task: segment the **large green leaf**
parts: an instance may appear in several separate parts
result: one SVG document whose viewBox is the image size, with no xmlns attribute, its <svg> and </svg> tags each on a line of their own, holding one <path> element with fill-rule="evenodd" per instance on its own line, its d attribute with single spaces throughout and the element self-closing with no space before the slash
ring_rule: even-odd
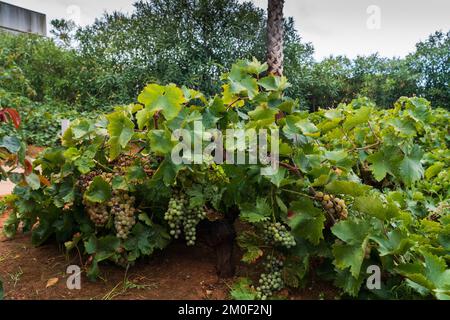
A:
<svg viewBox="0 0 450 320">
<path fill-rule="evenodd" d="M 247 278 L 240 278 L 239 280 L 235 282 L 230 292 L 231 297 L 235 300 L 254 300 L 256 296 L 256 292 L 251 288 L 251 281 Z"/>
<path fill-rule="evenodd" d="M 388 173 L 394 175 L 395 172 L 400 160 L 398 157 L 398 148 L 389 147 L 391 148 L 382 149 L 372 154 L 367 157 L 367 161 L 371 164 L 370 168 L 376 180 L 380 181 L 384 179 Z"/>
<path fill-rule="evenodd" d="M 25 180 L 30 187 L 34 190 L 38 190 L 40 187 L 40 179 L 38 175 L 34 173 L 28 174 L 30 175 L 25 176 Z"/>
<path fill-rule="evenodd" d="M 240 218 L 244 221 L 250 222 L 251 223 L 255 223 L 267 220 L 272 215 L 272 210 L 264 198 L 259 198 L 256 200 L 256 204 L 245 203 L 240 206 Z"/>
<path fill-rule="evenodd" d="M 174 144 L 171 139 L 171 134 L 167 129 L 165 130 L 153 130 L 149 131 L 148 135 L 150 147 L 153 152 L 161 154 L 167 154 L 171 152 L 173 148 Z"/>
<path fill-rule="evenodd" d="M 138 122 L 139 120 L 139 127 L 143 127 L 146 121 L 157 112 L 161 112 L 167 120 L 174 119 L 178 115 L 182 108 L 182 106 L 186 101 L 182 90 L 177 87 L 173 84 L 170 84 L 166 86 L 162 86 L 157 84 L 148 84 L 138 97 L 138 101 L 146 106 L 146 111 L 139 111 Z"/>
<path fill-rule="evenodd" d="M 354 208 L 355 209 L 363 213 L 376 217 L 381 220 L 390 219 L 399 215 L 399 209 L 393 204 L 385 204 L 378 198 L 374 196 L 362 196 L 355 199 Z"/>
<path fill-rule="evenodd" d="M 359 109 L 352 115 L 347 117 L 347 118 L 343 125 L 344 129 L 348 131 L 356 126 L 366 122 L 369 120 L 371 112 L 371 108 L 369 107 L 364 106 Z"/>
<path fill-rule="evenodd" d="M 115 159 L 126 146 L 131 139 L 134 133 L 134 123 L 128 118 L 124 112 L 120 111 L 115 111 L 117 112 L 112 113 L 107 116 L 108 121 L 109 121 L 107 129 L 110 137 L 108 143 L 110 147 L 110 153 L 109 155 L 112 160 Z"/>
<path fill-rule="evenodd" d="M 269 76 L 264 77 L 259 80 L 258 79 L 258 84 L 267 90 L 272 91 L 281 91 L 289 87 L 290 86 L 288 82 L 286 77 L 280 77 L 272 75 L 267 75 Z"/>
<path fill-rule="evenodd" d="M 364 260 L 366 248 L 370 237 L 371 225 L 366 221 L 343 220 L 333 226 L 331 230 L 334 235 L 345 243 L 336 242 L 333 246 L 333 254 L 335 258 L 334 263 L 337 268 L 343 270 L 348 268 L 354 278 L 358 278 L 360 275 L 361 267 Z"/>
<path fill-rule="evenodd" d="M 380 256 L 393 255 L 401 255 L 405 253 L 413 244 L 411 240 L 406 233 L 399 230 L 393 230 L 389 232 L 384 236 L 372 236 L 371 239 L 375 240 L 379 245 L 378 249 Z"/>
<path fill-rule="evenodd" d="M 85 190 L 84 197 L 89 201 L 95 203 L 102 203 L 110 199 L 112 194 L 110 185 L 102 178 L 103 177 L 98 176 L 93 179 L 93 180 L 86 191 Z"/>
<path fill-rule="evenodd" d="M 325 186 L 326 191 L 336 195 L 341 194 L 345 195 L 358 196 L 366 194 L 371 188 L 370 186 L 351 181 L 341 181 L 335 180 Z"/>
<path fill-rule="evenodd" d="M 446 165 L 442 162 L 437 162 L 429 166 L 425 171 L 425 177 L 426 179 L 430 179 L 437 175 L 445 166 Z"/>
<path fill-rule="evenodd" d="M 301 200 L 295 201 L 290 204 L 290 208 L 295 214 L 290 218 L 289 225 L 296 236 L 309 240 L 312 244 L 318 244 L 323 237 L 322 231 L 324 228 L 325 217 L 322 211 L 314 206 L 314 203 L 310 199 L 306 198 L 301 198 Z"/>
<path fill-rule="evenodd" d="M 423 153 L 418 146 L 414 146 L 410 153 L 404 157 L 400 164 L 400 174 L 404 182 L 409 185 L 422 178 L 424 173 L 424 170 L 420 161 L 422 157 Z"/>
<path fill-rule="evenodd" d="M 21 148 L 21 143 L 19 139 L 15 136 L 4 136 L 0 138 L 0 147 L 6 148 L 10 153 L 18 153 Z"/>
<path fill-rule="evenodd" d="M 334 263 L 336 267 L 342 270 L 350 268 L 351 275 L 355 278 L 359 277 L 361 269 L 365 254 L 365 243 L 361 244 L 350 244 L 352 245 L 344 244 L 333 244 L 333 254 L 335 258 Z"/>
</svg>

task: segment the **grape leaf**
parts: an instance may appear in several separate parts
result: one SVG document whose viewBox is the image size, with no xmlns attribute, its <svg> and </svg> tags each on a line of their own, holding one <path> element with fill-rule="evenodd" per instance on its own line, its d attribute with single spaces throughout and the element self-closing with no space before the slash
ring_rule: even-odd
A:
<svg viewBox="0 0 450 320">
<path fill-rule="evenodd" d="M 107 129 L 110 136 L 108 143 L 110 147 L 110 156 L 109 154 L 111 160 L 115 159 L 126 146 L 131 139 L 134 133 L 134 124 L 123 112 L 117 111 L 107 116 L 108 121 L 109 121 Z"/>
<path fill-rule="evenodd" d="M 425 171 L 425 175 L 426 179 L 430 179 L 437 175 L 445 166 L 446 165 L 442 162 L 437 162 L 432 165 L 428 167 Z"/>
<path fill-rule="evenodd" d="M 416 181 L 421 179 L 424 173 L 424 170 L 420 161 L 422 157 L 423 153 L 418 146 L 414 146 L 410 153 L 404 157 L 400 164 L 400 174 L 403 180 L 406 184 L 410 185 Z"/>
<path fill-rule="evenodd" d="M 272 214 L 272 210 L 268 204 L 266 199 L 262 198 L 258 198 L 255 205 L 249 203 L 245 203 L 240 206 L 240 218 L 244 221 L 250 222 L 251 223 L 255 223 L 267 220 Z"/>
<path fill-rule="evenodd" d="M 148 134 L 149 142 L 151 150 L 156 153 L 162 154 L 162 155 L 170 153 L 172 150 L 174 145 L 172 141 L 171 140 L 171 135 L 169 131 L 167 130 L 151 130 Z"/>
<path fill-rule="evenodd" d="M 393 204 L 387 203 L 389 204 L 384 205 L 382 201 L 376 197 L 366 196 L 362 196 L 355 199 L 354 208 L 359 211 L 366 214 L 376 217 L 381 220 L 391 219 L 392 218 L 398 216 L 399 212 L 398 208 Z"/>
<path fill-rule="evenodd" d="M 111 189 L 109 184 L 99 176 L 96 176 L 91 183 L 86 191 L 85 190 L 84 197 L 89 201 L 95 203 L 102 203 L 110 199 L 112 194 L 111 193 Z"/>
<path fill-rule="evenodd" d="M 358 125 L 359 125 L 368 121 L 370 117 L 371 112 L 371 108 L 366 106 L 359 108 L 353 115 L 347 117 L 347 118 L 343 124 L 343 128 L 347 131 L 350 130 Z"/>
<path fill-rule="evenodd" d="M 252 281 L 247 278 L 240 278 L 239 280 L 234 283 L 232 288 L 230 292 L 231 297 L 235 300 L 254 300 L 256 297 L 256 293 L 251 287 L 251 282 Z"/>
<path fill-rule="evenodd" d="M 290 204 L 290 210 L 294 212 L 294 214 L 290 219 L 288 223 L 292 230 L 292 233 L 297 236 L 308 240 L 312 243 L 317 245 L 323 237 L 322 231 L 324 228 L 325 217 L 321 210 L 315 207 L 312 201 L 306 198 L 302 198 L 301 200 L 295 201 Z"/>
<path fill-rule="evenodd" d="M 367 193 L 371 188 L 370 186 L 364 185 L 356 182 L 350 181 L 341 181 L 335 180 L 325 186 L 326 191 L 336 195 L 341 194 L 355 196 L 359 196 Z"/>
<path fill-rule="evenodd" d="M 182 90 L 177 87 L 173 84 L 170 84 L 166 86 L 162 86 L 157 84 L 148 84 L 138 97 L 138 101 L 146 106 L 147 111 L 139 110 L 139 126 L 142 127 L 148 120 L 152 116 L 157 112 L 161 112 L 167 120 L 174 119 L 178 115 L 182 108 L 182 106 L 186 101 Z"/>
<path fill-rule="evenodd" d="M 0 147 L 6 148 L 10 153 L 18 153 L 21 148 L 21 143 L 19 139 L 15 136 L 2 136 L 0 140 Z"/>
</svg>

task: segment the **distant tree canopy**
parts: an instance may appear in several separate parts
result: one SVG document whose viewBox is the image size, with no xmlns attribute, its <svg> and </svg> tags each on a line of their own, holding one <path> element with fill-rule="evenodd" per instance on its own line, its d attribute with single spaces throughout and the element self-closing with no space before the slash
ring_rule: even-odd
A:
<svg viewBox="0 0 450 320">
<path fill-rule="evenodd" d="M 78 109 L 87 110 L 131 101 L 147 82 L 174 83 L 198 89 L 208 94 L 220 91 L 220 73 L 226 70 L 238 59 L 255 57 L 264 62 L 266 55 L 266 12 L 252 3 L 232 0 L 141 0 L 134 4 L 135 9 L 129 16 L 118 12 L 106 13 L 92 24 L 83 28 L 78 28 L 69 20 L 52 20 L 52 34 L 57 45 L 50 40 L 27 36 L 13 37 L 0 34 L 0 46 L 15 55 L 17 64 L 23 71 L 36 93 L 35 100 L 54 99 L 76 105 Z M 449 87 L 450 69 L 450 33 L 437 32 L 424 41 L 417 44 L 416 51 L 404 58 L 384 58 L 377 54 L 351 59 L 342 56 L 328 57 L 319 62 L 313 59 L 314 50 L 312 45 L 303 41 L 295 27 L 294 19 L 287 17 L 285 21 L 284 50 L 284 74 L 292 85 L 286 92 L 292 97 L 298 99 L 304 109 L 330 108 L 360 96 L 366 96 L 382 107 L 388 108 L 401 96 L 421 95 L 430 100 L 434 106 L 450 107 L 450 91 Z"/>
<path fill-rule="evenodd" d="M 450 30 L 446 33 L 439 31 L 433 34 L 426 40 L 416 44 L 416 52 L 409 55 L 406 59 L 409 68 L 417 77 L 418 94 L 422 95 L 432 102 L 437 106 L 443 106 L 450 110 Z"/>
<path fill-rule="evenodd" d="M 129 90 L 134 92 L 137 88 L 150 81 L 158 81 L 163 83 L 172 82 L 200 89 L 208 93 L 213 93 L 219 89 L 219 75 L 238 59 L 255 57 L 263 62 L 266 52 L 266 25 L 265 11 L 256 7 L 250 2 L 241 3 L 234 0 L 153 0 L 135 2 L 135 11 L 129 16 L 118 13 L 106 14 L 92 25 L 77 31 L 76 37 L 81 53 L 91 59 L 106 62 L 106 66 L 116 71 L 118 76 L 127 77 L 129 81 Z M 292 19 L 287 19 L 285 25 L 286 51 L 287 55 L 286 70 L 292 64 L 298 68 L 312 61 L 313 46 L 301 42 Z"/>
</svg>

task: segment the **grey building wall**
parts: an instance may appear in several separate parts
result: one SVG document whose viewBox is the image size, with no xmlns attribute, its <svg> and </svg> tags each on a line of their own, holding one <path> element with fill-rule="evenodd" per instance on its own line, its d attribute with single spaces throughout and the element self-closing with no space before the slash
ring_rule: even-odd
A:
<svg viewBox="0 0 450 320">
<path fill-rule="evenodd" d="M 45 36 L 47 35 L 46 15 L 44 14 L 29 10 L 19 7 L 0 1 L 0 30 L 15 33 L 32 33 L 39 34 Z"/>
</svg>

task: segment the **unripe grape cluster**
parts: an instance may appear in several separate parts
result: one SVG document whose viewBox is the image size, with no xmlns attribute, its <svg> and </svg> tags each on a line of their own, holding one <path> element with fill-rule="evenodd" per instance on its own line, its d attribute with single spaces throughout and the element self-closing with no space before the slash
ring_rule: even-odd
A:
<svg viewBox="0 0 450 320">
<path fill-rule="evenodd" d="M 185 238 L 187 242 L 188 245 L 195 245 L 196 237 L 196 227 L 199 222 L 205 218 L 206 218 L 207 212 L 201 207 L 197 206 L 187 211 L 186 219 L 184 221 L 184 230 Z"/>
<path fill-rule="evenodd" d="M 347 219 L 348 213 L 345 202 L 344 200 L 334 196 L 330 194 L 326 194 L 320 191 L 314 193 L 315 199 L 321 202 L 323 209 L 327 211 L 329 215 L 335 219 Z"/>
<path fill-rule="evenodd" d="M 164 219 L 168 222 L 170 229 L 170 235 L 177 239 L 178 239 L 181 233 L 181 227 L 184 219 L 183 215 L 187 202 L 186 196 L 182 193 L 174 192 L 169 202 L 168 210 L 165 212 Z"/>
<path fill-rule="evenodd" d="M 113 195 L 108 204 L 111 208 L 111 212 L 114 216 L 114 224 L 116 231 L 116 237 L 123 239 L 127 239 L 128 236 L 136 222 L 135 214 L 136 210 L 134 205 L 135 197 L 130 195 L 126 192 L 114 190 Z"/>
<path fill-rule="evenodd" d="M 271 255 L 264 264 L 265 273 L 260 274 L 259 285 L 256 289 L 256 297 L 261 300 L 265 300 L 272 295 L 275 291 L 279 291 L 284 287 L 284 283 L 282 278 L 282 274 L 283 262 L 282 260 Z"/>
<path fill-rule="evenodd" d="M 263 226 L 264 238 L 265 242 L 272 245 L 277 245 L 285 247 L 289 249 L 290 248 L 296 245 L 295 239 L 291 233 L 287 230 L 286 226 L 279 222 L 265 222 Z"/>
<path fill-rule="evenodd" d="M 224 168 L 220 165 L 215 164 L 217 163 L 212 163 L 208 171 L 208 180 L 213 183 L 229 182 L 229 180 L 223 169 Z"/>
<path fill-rule="evenodd" d="M 164 217 L 168 222 L 170 229 L 170 234 L 177 240 L 181 234 L 182 228 L 188 245 L 194 245 L 196 240 L 196 227 L 200 221 L 206 218 L 207 212 L 203 208 L 199 206 L 192 208 L 188 208 L 188 200 L 185 194 L 177 192 L 174 192 L 169 202 L 169 206 Z"/>
</svg>

